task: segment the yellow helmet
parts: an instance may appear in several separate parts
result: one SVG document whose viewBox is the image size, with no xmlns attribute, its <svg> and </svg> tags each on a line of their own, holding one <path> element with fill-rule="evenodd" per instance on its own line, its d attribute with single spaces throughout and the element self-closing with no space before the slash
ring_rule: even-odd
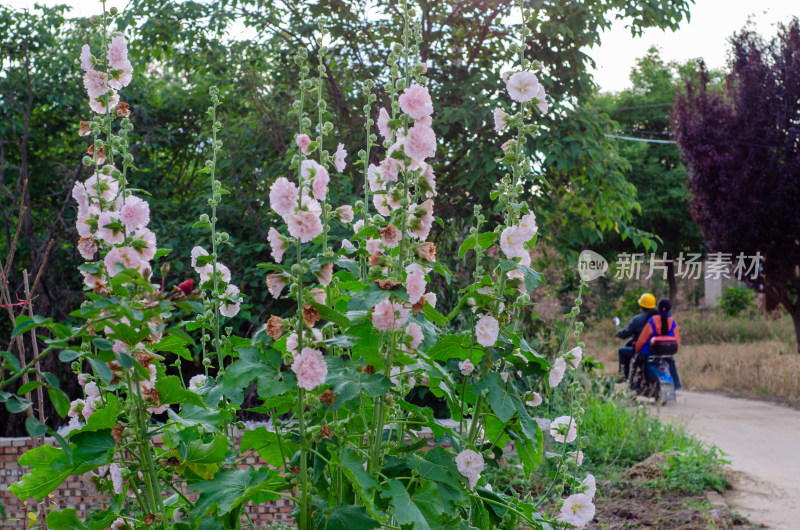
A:
<svg viewBox="0 0 800 530">
<path fill-rule="evenodd" d="M 654 295 L 648 293 L 644 293 L 638 300 L 638 305 L 646 309 L 652 309 L 656 307 L 656 301 Z"/>
</svg>

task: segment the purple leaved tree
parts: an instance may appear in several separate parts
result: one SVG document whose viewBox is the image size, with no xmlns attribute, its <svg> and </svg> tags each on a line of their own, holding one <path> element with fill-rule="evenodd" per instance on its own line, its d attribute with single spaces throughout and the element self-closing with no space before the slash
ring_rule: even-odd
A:
<svg viewBox="0 0 800 530">
<path fill-rule="evenodd" d="M 702 65 L 697 79 L 687 83 L 687 92 L 676 99 L 673 119 L 676 138 L 689 171 L 688 184 L 694 196 L 693 215 L 702 230 L 709 252 L 731 253 L 734 259 L 740 253 L 750 256 L 760 253 L 763 258 L 762 268 L 755 278 L 748 276 L 747 281 L 755 288 L 762 289 L 781 303 L 792 316 L 796 335 L 800 345 L 800 24 L 796 18 L 769 41 L 746 29 L 732 38 L 731 72 L 724 90 L 714 90 Z"/>
</svg>

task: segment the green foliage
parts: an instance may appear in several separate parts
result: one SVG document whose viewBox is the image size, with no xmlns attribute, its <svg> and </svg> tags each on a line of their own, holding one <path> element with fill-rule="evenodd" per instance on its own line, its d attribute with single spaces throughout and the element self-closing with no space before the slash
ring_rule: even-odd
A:
<svg viewBox="0 0 800 530">
<path fill-rule="evenodd" d="M 745 286 L 727 286 L 721 296 L 717 298 L 720 307 L 724 313 L 730 317 L 738 317 L 743 312 L 747 311 L 752 308 L 752 304 L 755 297 L 753 290 Z"/>
</svg>

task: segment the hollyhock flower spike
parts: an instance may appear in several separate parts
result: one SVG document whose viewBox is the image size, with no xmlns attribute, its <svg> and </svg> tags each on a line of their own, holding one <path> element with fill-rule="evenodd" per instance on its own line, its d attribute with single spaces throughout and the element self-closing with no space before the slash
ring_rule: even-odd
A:
<svg viewBox="0 0 800 530">
<path fill-rule="evenodd" d="M 295 356 L 291 369 L 297 375 L 298 386 L 306 390 L 312 390 L 324 383 L 328 372 L 327 365 L 321 351 L 313 348 L 305 347 L 299 355 Z"/>
<path fill-rule="evenodd" d="M 279 177 L 272 185 L 270 189 L 270 207 L 280 216 L 285 217 L 293 214 L 295 209 L 298 205 L 298 190 L 296 185 L 284 177 Z"/>
<path fill-rule="evenodd" d="M 535 75 L 531 72 L 524 71 L 515 73 L 508 79 L 506 87 L 509 95 L 513 100 L 522 103 L 532 100 L 539 92 L 539 84 Z"/>
</svg>

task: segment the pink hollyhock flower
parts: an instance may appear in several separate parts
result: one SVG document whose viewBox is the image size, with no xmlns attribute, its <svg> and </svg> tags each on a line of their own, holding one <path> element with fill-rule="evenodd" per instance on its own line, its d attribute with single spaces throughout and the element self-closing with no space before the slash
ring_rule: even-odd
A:
<svg viewBox="0 0 800 530">
<path fill-rule="evenodd" d="M 540 84 L 538 90 L 536 97 L 537 101 L 538 101 L 537 106 L 538 110 L 543 114 L 547 113 L 548 109 L 548 103 L 547 103 L 545 90 L 543 85 Z"/>
<path fill-rule="evenodd" d="M 281 262 L 285 252 L 284 241 L 283 237 L 281 235 L 274 227 L 270 227 L 267 237 L 269 243 L 271 248 L 273 257 L 279 263 Z"/>
<path fill-rule="evenodd" d="M 554 362 L 548 375 L 549 384 L 550 388 L 554 388 L 559 385 L 563 378 L 566 368 L 566 363 L 563 357 L 559 357 Z"/>
<path fill-rule="evenodd" d="M 417 323 L 411 322 L 413 323 L 409 323 L 406 329 L 406 333 L 410 339 L 409 344 L 413 349 L 417 349 L 424 339 L 422 329 Z"/>
<path fill-rule="evenodd" d="M 337 172 L 341 173 L 345 169 L 346 165 L 345 159 L 347 156 L 347 152 L 345 151 L 344 144 L 339 143 L 336 151 L 334 157 L 334 165 L 337 171 Z"/>
<path fill-rule="evenodd" d="M 434 156 L 436 149 L 436 138 L 432 129 L 428 126 L 418 123 L 409 129 L 408 134 L 403 141 L 406 155 L 416 162 L 421 163 L 427 158 Z"/>
<path fill-rule="evenodd" d="M 402 239 L 402 232 L 391 224 L 389 224 L 384 228 L 380 229 L 379 232 L 381 236 L 381 241 L 384 246 L 389 249 L 397 247 Z"/>
<path fill-rule="evenodd" d="M 433 112 L 432 101 L 429 92 L 427 88 L 415 83 L 404 90 L 403 94 L 398 99 L 402 111 L 414 119 L 417 120 L 426 116 L 430 116 Z"/>
<path fill-rule="evenodd" d="M 494 128 L 495 132 L 499 134 L 503 132 L 508 124 L 506 118 L 509 116 L 502 108 L 498 107 L 494 109 L 493 118 L 494 116 Z"/>
<path fill-rule="evenodd" d="M 266 282 L 269 293 L 275 298 L 278 298 L 286 285 L 286 283 L 282 276 L 275 274 L 268 274 L 266 277 Z"/>
<path fill-rule="evenodd" d="M 392 302 L 388 299 L 386 299 L 376 305 L 373 310 L 372 321 L 375 328 L 384 331 L 390 329 L 397 331 L 401 329 L 406 324 L 408 317 L 408 310 L 399 303 Z"/>
<path fill-rule="evenodd" d="M 83 277 L 84 284 L 88 287 L 94 289 L 101 287 L 105 285 L 103 277 L 85 272 L 86 271 L 80 271 Z"/>
<path fill-rule="evenodd" d="M 114 247 L 107 253 L 104 259 L 104 263 L 109 275 L 113 277 L 117 274 L 116 265 L 120 264 L 126 269 L 139 269 L 143 263 L 139 254 L 133 247 L 126 246 L 124 247 Z"/>
<path fill-rule="evenodd" d="M 458 471 L 468 480 L 470 489 L 474 489 L 485 467 L 485 463 L 482 455 L 470 449 L 466 449 L 457 455 L 455 459 Z"/>
<path fill-rule="evenodd" d="M 385 217 L 389 216 L 391 214 L 391 210 L 388 204 L 387 198 L 386 194 L 380 193 L 373 193 L 373 204 L 379 214 Z"/>
<path fill-rule="evenodd" d="M 380 133 L 382 137 L 386 140 L 391 140 L 392 130 L 387 123 L 390 121 L 390 117 L 388 113 L 385 108 L 381 108 L 378 115 L 377 124 Z"/>
<path fill-rule="evenodd" d="M 93 100 L 108 92 L 111 89 L 108 83 L 108 74 L 94 70 L 88 70 L 84 76 L 84 86 L 90 99 Z"/>
<path fill-rule="evenodd" d="M 124 242 L 124 233 L 121 229 L 121 227 L 117 228 L 116 227 L 119 221 L 119 214 L 107 210 L 100 213 L 98 219 L 98 226 L 97 237 L 109 245 L 114 244 L 120 244 Z"/>
<path fill-rule="evenodd" d="M 589 496 L 581 493 L 571 495 L 565 500 L 560 510 L 560 514 L 562 519 L 571 526 L 578 527 L 583 527 L 593 519 L 595 515 L 596 508 Z"/>
<path fill-rule="evenodd" d="M 317 287 L 311 289 L 310 292 L 313 299 L 317 304 L 325 305 L 326 301 L 326 292 L 322 289 Z"/>
<path fill-rule="evenodd" d="M 81 387 L 84 387 L 87 383 L 89 379 L 90 375 L 85 373 L 80 373 L 77 377 L 78 382 Z"/>
<path fill-rule="evenodd" d="M 99 202 L 98 198 L 107 201 L 112 201 L 117 195 L 119 191 L 119 186 L 118 182 L 109 176 L 97 173 L 95 173 L 87 179 L 84 183 L 85 190 L 90 203 Z"/>
<path fill-rule="evenodd" d="M 105 114 L 116 108 L 119 103 L 120 99 L 119 95 L 115 92 L 113 92 L 108 102 L 102 101 L 98 99 L 94 98 L 90 98 L 89 103 L 91 110 L 99 114 Z"/>
<path fill-rule="evenodd" d="M 435 308 L 437 301 L 437 295 L 434 293 L 427 293 L 421 298 L 430 305 Z"/>
<path fill-rule="evenodd" d="M 307 190 L 303 190 L 301 202 L 301 209 L 308 211 L 319 217 L 322 215 L 322 207 L 319 201 L 313 198 L 308 194 Z"/>
<path fill-rule="evenodd" d="M 514 73 L 513 71 L 506 71 L 501 73 L 501 78 L 504 83 L 508 83 L 509 79 Z"/>
<path fill-rule="evenodd" d="M 481 346 L 490 347 L 496 343 L 499 332 L 499 322 L 492 316 L 487 314 L 480 317 L 476 325 L 476 340 Z"/>
<path fill-rule="evenodd" d="M 426 282 L 425 277 L 425 271 L 423 267 L 418 264 L 412 264 L 406 267 L 407 276 L 405 285 L 407 293 L 409 297 L 409 301 L 412 305 L 417 303 L 425 293 Z"/>
<path fill-rule="evenodd" d="M 509 78 L 506 87 L 511 99 L 521 103 L 527 102 L 536 97 L 539 90 L 539 84 L 535 75 L 530 72 L 524 71 L 515 73 Z"/>
<path fill-rule="evenodd" d="M 567 362 L 573 367 L 571 368 L 577 369 L 579 366 L 583 356 L 583 352 L 580 346 L 576 346 L 576 347 L 570 350 L 566 355 Z"/>
<path fill-rule="evenodd" d="M 299 355 L 295 357 L 291 370 L 296 374 L 297 378 L 298 386 L 309 391 L 323 384 L 324 384 L 328 369 L 324 358 L 319 350 L 305 347 Z"/>
<path fill-rule="evenodd" d="M 323 287 L 327 287 L 330 283 L 332 278 L 333 270 L 333 263 L 327 263 L 322 265 L 320 271 L 314 273 L 320 283 Z"/>
<path fill-rule="evenodd" d="M 127 44 L 123 36 L 116 36 L 112 38 L 107 56 L 111 69 L 117 71 L 116 76 L 109 79 L 109 85 L 117 89 L 127 86 L 131 82 L 133 69 L 132 65 L 128 58 Z"/>
<path fill-rule="evenodd" d="M 596 485 L 596 481 L 595 477 L 591 474 L 587 474 L 587 475 L 581 482 L 581 486 L 585 488 L 584 492 L 589 498 L 593 498 L 595 495 L 597 490 Z"/>
<path fill-rule="evenodd" d="M 203 375 L 204 374 L 200 374 L 192 377 L 189 381 L 188 387 L 187 387 L 189 391 L 197 392 L 200 388 L 204 386 L 208 380 L 207 376 Z"/>
<path fill-rule="evenodd" d="M 356 235 L 358 232 L 364 228 L 365 223 L 363 219 L 360 219 L 353 224 L 353 230 Z"/>
<path fill-rule="evenodd" d="M 522 241 L 525 243 L 531 240 L 537 232 L 538 228 L 536 222 L 534 213 L 529 213 L 521 217 L 518 229 L 518 236 L 525 241 Z"/>
<path fill-rule="evenodd" d="M 230 283 L 226 288 L 221 298 L 222 298 L 219 309 L 221 315 L 231 318 L 237 315 L 240 310 L 241 299 L 239 287 Z"/>
<path fill-rule="evenodd" d="M 327 171 L 323 170 L 317 173 L 314 179 L 312 186 L 312 190 L 314 198 L 320 201 L 325 200 L 328 190 L 329 176 Z"/>
<path fill-rule="evenodd" d="M 367 176 L 368 184 L 369 182 L 370 191 L 374 192 L 383 191 L 385 190 L 385 185 L 382 181 L 380 169 L 375 164 L 370 164 L 368 168 Z"/>
<path fill-rule="evenodd" d="M 73 418 L 79 418 L 85 405 L 85 401 L 82 399 L 76 399 L 70 402 L 70 408 L 68 412 L 68 417 Z"/>
<path fill-rule="evenodd" d="M 200 276 L 201 285 L 211 280 L 216 268 L 216 273 L 223 282 L 229 283 L 231 279 L 231 273 L 229 268 L 224 264 L 217 262 L 216 265 L 210 263 L 204 267 L 197 270 Z"/>
<path fill-rule="evenodd" d="M 354 217 L 354 212 L 352 206 L 348 205 L 343 205 L 334 211 L 335 216 L 343 223 L 349 223 L 353 221 Z"/>
<path fill-rule="evenodd" d="M 84 259 L 89 260 L 93 259 L 98 249 L 96 243 L 94 239 L 90 237 L 81 237 L 79 241 L 77 246 L 79 253 Z"/>
<path fill-rule="evenodd" d="M 458 367 L 462 375 L 467 376 L 473 372 L 475 368 L 474 364 L 473 364 L 469 358 L 465 360 L 458 363 Z"/>
<path fill-rule="evenodd" d="M 367 252 L 371 255 L 381 251 L 381 239 L 369 238 L 366 242 L 366 246 Z"/>
<path fill-rule="evenodd" d="M 133 245 L 140 253 L 143 261 L 149 261 L 154 258 L 157 250 L 156 237 L 155 233 L 146 227 L 142 227 L 136 229 L 133 235 Z"/>
<path fill-rule="evenodd" d="M 507 227 L 501 232 L 500 239 L 500 246 L 502 251 L 508 259 L 512 259 L 516 257 L 520 257 L 525 254 L 525 250 L 521 241 L 517 234 L 519 228 L 512 226 L 511 227 Z"/>
<path fill-rule="evenodd" d="M 412 236 L 420 240 L 425 240 L 428 236 L 434 221 L 433 212 L 433 201 L 428 199 L 418 206 L 414 205 L 410 205 L 408 209 L 411 216 L 411 221 L 408 230 Z"/>
<path fill-rule="evenodd" d="M 284 177 L 279 177 L 272 185 L 270 189 L 270 207 L 279 215 L 283 217 L 293 214 L 295 209 L 298 205 L 298 190 L 296 185 Z"/>
<path fill-rule="evenodd" d="M 430 116 L 425 116 L 416 121 L 416 124 L 422 125 L 423 126 L 432 127 L 432 117 Z"/>
<path fill-rule="evenodd" d="M 514 269 L 507 272 L 507 277 L 512 280 L 519 280 L 518 289 L 521 293 L 527 293 L 527 291 L 524 280 L 524 276 L 522 272 L 518 269 Z"/>
<path fill-rule="evenodd" d="M 430 190 L 426 190 L 426 198 L 431 198 L 436 196 L 436 178 L 432 166 L 428 164 L 424 164 L 421 174 L 430 188 Z"/>
<path fill-rule="evenodd" d="M 561 416 L 554 419 L 550 427 L 550 434 L 557 442 L 564 443 L 572 443 L 577 437 L 577 427 L 574 419 L 569 416 Z"/>
<path fill-rule="evenodd" d="M 308 243 L 323 232 L 323 227 L 319 216 L 309 211 L 300 210 L 296 214 L 292 214 L 285 217 L 290 235 L 298 239 L 303 243 Z"/>
<path fill-rule="evenodd" d="M 120 219 L 127 230 L 133 230 L 148 225 L 150 218 L 150 213 L 149 204 L 144 200 L 135 196 L 128 196 L 120 211 Z"/>
<path fill-rule="evenodd" d="M 383 182 L 397 182 L 400 169 L 400 161 L 388 155 L 384 160 L 381 161 L 378 168 L 380 173 L 380 176 Z M 385 188 L 381 185 L 381 189 Z"/>
<path fill-rule="evenodd" d="M 297 146 L 300 148 L 303 154 L 308 154 L 308 149 L 311 143 L 310 137 L 306 134 L 302 134 L 297 136 L 295 141 Z"/>
<path fill-rule="evenodd" d="M 584 459 L 584 453 L 580 450 L 576 452 L 571 452 L 570 451 L 569 456 L 575 458 L 576 464 L 579 468 L 581 466 Z"/>
<path fill-rule="evenodd" d="M 89 200 L 86 188 L 84 184 L 80 182 L 76 182 L 72 190 L 72 195 L 78 204 L 79 211 L 84 210 L 84 211 L 89 208 Z"/>
<path fill-rule="evenodd" d="M 528 406 L 535 407 L 541 405 L 543 401 L 541 396 L 538 392 L 533 392 L 533 395 L 531 400 L 525 402 Z"/>
<path fill-rule="evenodd" d="M 93 70 L 94 66 L 92 59 L 91 51 L 89 45 L 83 45 L 80 56 L 81 67 L 84 72 L 89 72 L 87 71 Z"/>
<path fill-rule="evenodd" d="M 114 493 L 118 494 L 122 493 L 122 481 L 121 468 L 119 464 L 115 463 L 111 463 L 109 467 L 109 474 L 111 478 Z"/>
</svg>

